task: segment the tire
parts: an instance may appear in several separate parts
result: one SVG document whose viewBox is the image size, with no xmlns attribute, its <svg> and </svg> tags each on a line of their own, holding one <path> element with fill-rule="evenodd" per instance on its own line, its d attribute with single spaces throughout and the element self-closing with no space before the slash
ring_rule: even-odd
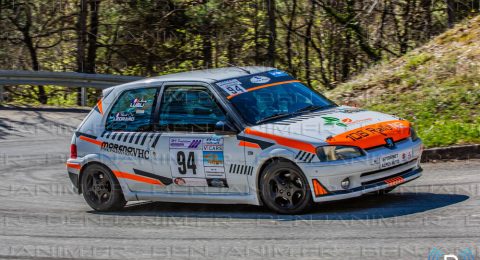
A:
<svg viewBox="0 0 480 260">
<path fill-rule="evenodd" d="M 267 166 L 262 173 L 260 178 L 259 189 L 262 201 L 268 208 L 280 214 L 297 214 L 304 213 L 312 206 L 312 194 L 307 179 L 298 167 L 292 163 L 287 161 L 275 161 Z"/>
<path fill-rule="evenodd" d="M 81 183 L 82 192 L 85 200 L 90 207 L 97 211 L 114 211 L 122 209 L 125 206 L 126 202 L 119 183 L 117 179 L 107 167 L 97 164 L 89 166 L 84 170 Z"/>
</svg>

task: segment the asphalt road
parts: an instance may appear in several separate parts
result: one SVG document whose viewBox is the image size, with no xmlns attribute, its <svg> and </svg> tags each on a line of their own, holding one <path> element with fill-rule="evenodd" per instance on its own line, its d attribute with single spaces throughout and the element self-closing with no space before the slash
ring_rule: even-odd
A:
<svg viewBox="0 0 480 260">
<path fill-rule="evenodd" d="M 381 196 L 368 196 L 357 199 L 319 205 L 309 214 L 300 216 L 284 216 L 273 214 L 261 207 L 238 205 L 205 205 L 143 202 L 139 203 L 130 203 L 124 211 L 106 214 L 93 212 L 79 195 L 74 194 L 71 190 L 64 163 L 68 154 L 71 131 L 86 115 L 85 111 L 46 109 L 39 111 L 21 109 L 11 110 L 0 109 L 0 259 L 151 259 L 412 259 L 427 259 L 431 249 L 436 248 L 441 252 L 457 254 L 468 247 L 479 259 L 480 250 L 480 161 L 476 160 L 425 164 L 423 177 L 401 187 L 389 195 Z"/>
</svg>

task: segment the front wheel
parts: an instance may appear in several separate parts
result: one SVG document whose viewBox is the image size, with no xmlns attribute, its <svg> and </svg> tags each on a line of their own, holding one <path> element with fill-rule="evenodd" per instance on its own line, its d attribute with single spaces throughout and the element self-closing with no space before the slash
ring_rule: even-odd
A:
<svg viewBox="0 0 480 260">
<path fill-rule="evenodd" d="M 260 181 L 260 191 L 263 202 L 267 207 L 276 212 L 282 214 L 295 214 L 302 213 L 309 209 L 312 203 L 312 195 L 306 178 L 298 167 L 291 162 L 283 161 L 276 161 L 266 167 L 262 174 Z"/>
<path fill-rule="evenodd" d="M 84 170 L 81 183 L 82 187 L 82 192 L 85 200 L 89 206 L 98 211 L 113 211 L 122 209 L 125 205 L 126 201 L 121 190 L 119 182 L 109 169 L 101 165 L 96 164 L 89 166 Z"/>
</svg>

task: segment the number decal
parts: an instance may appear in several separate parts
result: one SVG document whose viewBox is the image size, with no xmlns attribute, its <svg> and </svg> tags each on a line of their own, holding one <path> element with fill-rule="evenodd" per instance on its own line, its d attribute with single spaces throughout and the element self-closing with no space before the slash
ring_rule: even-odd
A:
<svg viewBox="0 0 480 260">
<path fill-rule="evenodd" d="M 230 87 L 231 86 L 227 87 L 226 86 L 226 90 L 231 94 L 235 94 L 242 93 L 244 92 L 244 88 L 243 90 L 240 86 L 236 86 Z"/>
<path fill-rule="evenodd" d="M 181 166 L 177 168 L 180 174 L 186 174 L 186 168 L 185 159 L 185 155 L 183 151 L 179 151 L 177 154 L 177 164 Z"/>
<path fill-rule="evenodd" d="M 220 82 L 215 83 L 224 90 L 230 95 L 233 95 L 242 93 L 246 92 L 246 89 L 242 87 L 242 83 L 236 79 L 231 79 L 233 80 L 228 80 Z"/>
<path fill-rule="evenodd" d="M 196 175 L 196 167 L 197 169 L 195 162 L 195 153 L 193 152 L 189 152 L 188 154 L 188 158 L 186 161 L 186 157 L 184 152 L 183 151 L 179 151 L 177 154 L 177 164 L 179 165 L 178 170 L 180 174 L 187 174 L 187 169 L 191 169 L 194 175 L 195 173 Z"/>
<path fill-rule="evenodd" d="M 193 152 L 189 152 L 189 154 L 187 162 L 187 168 L 192 169 L 194 175 L 195 173 L 196 175 L 196 170 L 195 157 L 195 153 Z"/>
</svg>

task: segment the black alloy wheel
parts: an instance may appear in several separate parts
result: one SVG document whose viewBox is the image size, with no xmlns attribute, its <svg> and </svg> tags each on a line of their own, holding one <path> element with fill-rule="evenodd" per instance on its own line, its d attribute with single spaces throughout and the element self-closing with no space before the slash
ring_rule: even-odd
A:
<svg viewBox="0 0 480 260">
<path fill-rule="evenodd" d="M 108 168 L 100 165 L 92 165 L 84 170 L 82 178 L 82 191 L 85 199 L 89 206 L 98 211 L 110 211 L 122 209 L 126 203 L 118 181 Z"/>
<path fill-rule="evenodd" d="M 276 161 L 267 166 L 262 175 L 260 181 L 260 190 L 263 202 L 266 206 L 280 214 L 295 214 L 302 213 L 310 207 L 312 203 L 312 195 L 306 178 L 298 167 L 292 163 L 287 161 Z"/>
</svg>

